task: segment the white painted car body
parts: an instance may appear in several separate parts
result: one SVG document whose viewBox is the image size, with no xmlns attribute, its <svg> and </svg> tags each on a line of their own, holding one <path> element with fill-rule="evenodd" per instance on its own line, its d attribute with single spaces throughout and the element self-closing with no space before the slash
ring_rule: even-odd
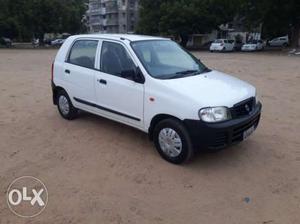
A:
<svg viewBox="0 0 300 224">
<path fill-rule="evenodd" d="M 264 49 L 264 45 L 263 41 L 259 40 L 254 40 L 250 42 L 243 45 L 241 49 L 243 51 L 259 51 Z"/>
<path fill-rule="evenodd" d="M 55 46 L 56 45 L 62 45 L 64 43 L 65 39 L 58 39 L 51 41 L 51 45 Z"/>
<path fill-rule="evenodd" d="M 288 46 L 289 42 L 289 40 L 288 36 L 281 36 L 283 37 L 278 37 L 273 39 L 268 42 L 269 46 L 277 47 Z"/>
<path fill-rule="evenodd" d="M 206 107 L 223 106 L 230 108 L 242 101 L 256 96 L 256 91 L 255 87 L 234 77 L 230 76 L 218 71 L 211 71 L 203 74 L 187 77 L 175 79 L 157 79 L 151 76 L 141 62 L 130 44 L 136 41 L 163 40 L 171 41 L 164 38 L 133 35 L 101 34 L 93 35 L 79 35 L 69 37 L 64 43 L 58 52 L 54 62 L 53 71 L 53 83 L 57 86 L 62 87 L 68 93 L 74 107 L 123 123 L 141 130 L 148 133 L 151 121 L 156 115 L 165 114 L 182 120 L 186 119 L 199 120 L 199 110 Z M 130 56 L 136 67 L 139 67 L 145 79 L 145 83 L 139 83 L 126 79 L 101 72 L 100 67 L 100 53 L 103 45 L 103 41 L 121 44 Z M 98 45 L 95 57 L 94 69 L 86 68 L 65 62 L 74 42 L 80 40 L 98 40 Z M 101 85 L 98 80 L 106 80 L 108 85 Z M 71 74 L 65 72 L 71 70 Z M 110 108 L 102 111 L 102 108 Z M 83 103 L 81 102 L 89 102 L 89 104 Z"/>
<path fill-rule="evenodd" d="M 233 51 L 235 46 L 235 44 L 234 40 L 222 39 L 219 39 L 215 40 L 215 41 L 211 43 L 210 50 L 211 52 L 216 51 L 224 51 L 222 52 L 229 51 Z"/>
</svg>

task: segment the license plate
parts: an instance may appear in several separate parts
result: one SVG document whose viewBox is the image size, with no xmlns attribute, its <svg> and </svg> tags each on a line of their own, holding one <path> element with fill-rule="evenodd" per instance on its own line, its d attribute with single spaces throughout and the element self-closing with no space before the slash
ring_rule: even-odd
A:
<svg viewBox="0 0 300 224">
<path fill-rule="evenodd" d="M 254 131 L 255 129 L 255 127 L 253 126 L 251 127 L 245 131 L 244 130 L 243 136 L 243 140 L 247 139 Z"/>
</svg>

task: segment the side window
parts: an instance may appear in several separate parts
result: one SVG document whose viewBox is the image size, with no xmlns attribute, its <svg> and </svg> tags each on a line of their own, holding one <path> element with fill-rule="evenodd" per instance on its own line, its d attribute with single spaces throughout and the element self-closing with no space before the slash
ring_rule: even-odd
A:
<svg viewBox="0 0 300 224">
<path fill-rule="evenodd" d="M 72 64 L 88 68 L 94 68 L 96 52 L 97 51 L 98 41 L 94 40 L 77 40 L 73 45 L 69 55 L 68 62 Z"/>
<path fill-rule="evenodd" d="M 123 72 L 124 73 L 125 73 L 132 70 L 135 70 L 135 66 L 131 58 L 124 47 L 120 44 L 117 43 L 104 41 L 102 45 L 101 55 L 100 68 L 102 72 L 113 75 L 121 77 Z"/>
</svg>

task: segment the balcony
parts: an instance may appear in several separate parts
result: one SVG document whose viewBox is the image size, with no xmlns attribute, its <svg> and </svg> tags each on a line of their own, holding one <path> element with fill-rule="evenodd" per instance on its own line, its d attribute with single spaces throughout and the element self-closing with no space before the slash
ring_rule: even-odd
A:
<svg viewBox="0 0 300 224">
<path fill-rule="evenodd" d="M 95 26 L 93 25 L 107 26 L 107 20 L 105 19 L 90 19 L 89 22 L 89 24 Z"/>
<path fill-rule="evenodd" d="M 105 15 L 106 13 L 106 8 L 100 8 L 96 9 L 89 9 L 87 12 L 87 14 L 92 15 Z"/>
<path fill-rule="evenodd" d="M 106 24 L 106 26 L 118 26 L 119 24 L 119 23 L 118 19 L 107 19 Z"/>
</svg>

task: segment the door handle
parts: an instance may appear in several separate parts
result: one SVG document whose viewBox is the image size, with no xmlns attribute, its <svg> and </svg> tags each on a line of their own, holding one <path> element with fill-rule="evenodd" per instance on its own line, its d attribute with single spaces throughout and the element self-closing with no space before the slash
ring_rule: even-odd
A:
<svg viewBox="0 0 300 224">
<path fill-rule="evenodd" d="M 70 74 L 71 73 L 70 70 L 66 69 L 65 72 L 65 73 Z"/>
<path fill-rule="evenodd" d="M 105 85 L 107 84 L 107 81 L 103 79 L 101 79 L 97 81 L 100 82 L 98 83 Z"/>
</svg>

